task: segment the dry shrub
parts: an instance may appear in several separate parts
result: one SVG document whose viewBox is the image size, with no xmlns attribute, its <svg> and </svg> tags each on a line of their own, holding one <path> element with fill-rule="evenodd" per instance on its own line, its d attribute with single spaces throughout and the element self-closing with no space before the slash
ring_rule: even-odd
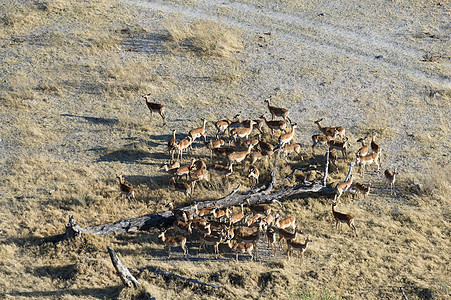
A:
<svg viewBox="0 0 451 300">
<path fill-rule="evenodd" d="M 182 17 L 178 17 L 171 20 L 167 20 L 164 25 L 164 27 L 168 33 L 168 40 L 174 43 L 172 45 L 175 49 L 182 48 L 187 48 L 200 55 L 209 56 L 230 57 L 239 50 L 243 48 L 243 44 L 240 33 L 235 29 L 225 25 L 217 21 L 204 21 L 204 20 L 194 23 L 187 23 L 180 18 Z"/>
</svg>

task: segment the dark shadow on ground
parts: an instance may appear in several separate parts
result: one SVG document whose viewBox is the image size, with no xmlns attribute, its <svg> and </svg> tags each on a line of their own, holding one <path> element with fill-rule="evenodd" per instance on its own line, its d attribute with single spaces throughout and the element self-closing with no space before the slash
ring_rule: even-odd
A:
<svg viewBox="0 0 451 300">
<path fill-rule="evenodd" d="M 0 293 L 0 298 L 4 298 L 7 296 L 18 297 L 35 298 L 40 297 L 49 298 L 60 299 L 67 295 L 76 296 L 82 298 L 87 296 L 100 299 L 118 299 L 120 293 L 123 288 L 122 284 L 117 286 L 112 286 L 104 288 L 96 288 L 74 289 L 67 289 L 48 291 L 25 291 L 27 292 L 19 291 L 15 291 L 3 293 Z"/>
<path fill-rule="evenodd" d="M 119 120 L 117 119 L 111 119 L 99 117 L 94 117 L 78 115 L 68 114 L 62 114 L 61 116 L 76 118 L 80 118 L 84 119 L 89 122 L 94 124 L 111 125 L 115 125 L 119 123 Z"/>
</svg>

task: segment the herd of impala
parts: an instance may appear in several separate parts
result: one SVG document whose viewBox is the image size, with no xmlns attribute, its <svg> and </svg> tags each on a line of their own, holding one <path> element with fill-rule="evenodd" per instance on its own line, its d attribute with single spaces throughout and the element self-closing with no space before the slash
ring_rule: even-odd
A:
<svg viewBox="0 0 451 300">
<path fill-rule="evenodd" d="M 240 112 L 232 120 L 226 119 L 215 122 L 215 138 L 207 139 L 207 120 L 202 118 L 202 125 L 189 131 L 187 135 L 177 142 L 176 129 L 172 130 L 172 137 L 167 144 L 167 149 L 173 161 L 160 167 L 171 177 L 171 182 L 178 193 L 183 193 L 188 197 L 192 196 L 195 183 L 202 180 L 209 181 L 210 171 L 226 178 L 234 172 L 233 164 L 236 170 L 249 157 L 251 162 L 246 173 L 252 182 L 258 185 L 260 172 L 256 164 L 259 160 L 266 161 L 278 150 L 285 158 L 292 153 L 296 153 L 302 161 L 301 145 L 293 142 L 297 124 L 291 122 L 288 109 L 272 106 L 270 97 L 265 102 L 271 116 L 270 121 L 263 114 L 259 119 L 243 120 Z M 281 217 L 277 214 L 273 216 L 271 206 L 251 204 L 248 200 L 240 205 L 239 211 L 234 213 L 231 209 L 214 206 L 198 209 L 197 202 L 186 210 L 176 209 L 171 201 L 169 206 L 177 220 L 173 225 L 178 236 L 166 237 L 166 229 L 159 236 L 167 249 L 170 257 L 172 247 L 181 246 L 185 256 L 188 256 L 187 237 L 198 237 L 200 245 L 199 250 L 208 246 L 213 246 L 215 256 L 219 256 L 219 245 L 224 242 L 236 256 L 237 262 L 239 254 L 248 254 L 253 260 L 257 255 L 257 244 L 261 236 L 265 236 L 273 256 L 282 246 L 284 240 L 286 244 L 288 259 L 292 250 L 300 252 L 301 258 L 311 240 L 308 235 L 303 243 L 295 241 L 300 231 L 294 216 Z M 328 146 L 330 162 L 336 166 L 337 155 L 333 150 L 340 151 L 344 159 L 348 157 L 349 143 L 344 127 L 322 127 L 320 118 L 315 123 L 322 134 L 312 135 L 312 155 L 318 144 Z M 381 148 L 375 139 L 377 133 L 373 131 L 370 145 L 366 145 L 364 137 L 356 141 L 363 145 L 356 153 L 356 163 L 360 168 L 360 175 L 364 175 L 365 167 L 374 163 L 379 171 L 381 160 Z M 351 175 L 348 180 L 336 186 L 336 194 L 331 206 L 337 229 L 341 223 L 346 223 L 357 237 L 353 215 L 336 211 L 335 207 L 341 196 L 349 192 L 355 177 Z M 214 155 L 224 160 L 227 164 L 213 164 L 207 168 L 207 164 L 203 160 L 192 158 L 188 164 L 182 166 L 183 156 L 193 151 L 193 143 L 200 138 L 210 152 L 210 160 Z M 163 105 L 149 101 L 149 95 L 143 95 L 152 117 L 153 113 L 158 113 L 166 124 L 165 109 Z M 123 181 L 122 175 L 118 175 L 120 190 L 127 199 L 135 199 L 134 189 Z M 355 181 L 354 188 L 355 194 L 363 194 L 365 198 L 370 193 L 371 183 L 365 184 Z M 397 172 L 386 169 L 384 173 L 391 194 L 395 195 L 394 183 Z M 272 135 L 279 131 L 278 145 L 276 146 L 264 141 L 265 125 L 270 129 Z"/>
</svg>

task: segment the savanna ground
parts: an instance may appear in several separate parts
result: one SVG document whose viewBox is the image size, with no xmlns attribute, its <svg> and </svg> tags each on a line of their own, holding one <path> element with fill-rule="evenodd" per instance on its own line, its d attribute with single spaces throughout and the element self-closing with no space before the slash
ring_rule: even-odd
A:
<svg viewBox="0 0 451 300">
<path fill-rule="evenodd" d="M 69 1 L 65 0 L 31 1 L 14 0 L 0 4 L 0 133 L 0 298 L 74 299 L 138 298 L 144 290 L 161 299 L 181 298 L 401 299 L 401 286 L 409 299 L 445 299 L 450 297 L 450 129 L 450 1 L 319 1 L 217 1 L 213 0 L 171 1 Z M 279 180 L 275 189 L 322 177 L 323 149 L 318 148 L 313 158 L 309 148 L 311 134 L 319 133 L 313 121 L 324 117 L 323 125 L 345 126 L 353 149 L 347 160 L 341 159 L 329 177 L 331 187 L 343 180 L 359 145 L 354 141 L 376 131 L 383 150 L 382 170 L 398 168 L 397 196 L 390 196 L 382 174 L 371 167 L 364 178 L 355 171 L 356 180 L 374 184 L 368 199 L 346 199 L 337 209 L 354 214 L 359 237 L 353 239 L 347 227 L 335 232 L 330 206 L 331 198 L 311 195 L 283 200 L 284 209 L 273 206 L 279 213 L 295 215 L 304 233 L 313 237 L 303 263 L 295 258 L 288 261 L 284 252 L 268 257 L 266 245 L 261 242 L 262 256 L 254 263 L 243 257 L 237 264 L 225 246 L 220 248 L 222 256 L 218 261 L 207 255 L 196 256 L 198 244 L 190 241 L 190 258 L 183 259 L 178 249 L 169 261 L 155 230 L 115 236 L 85 236 L 74 241 L 52 242 L 48 238 L 63 232 L 70 214 L 83 227 L 161 211 L 170 200 L 181 206 L 190 202 L 178 196 L 159 167 L 169 160 L 165 145 L 173 128 L 179 140 L 203 118 L 214 121 L 242 112 L 243 118 L 257 118 L 267 111 L 263 99 L 272 95 L 274 104 L 289 108 L 291 119 L 300 125 L 294 140 L 303 145 L 304 161 L 293 157 L 278 171 L 281 179 L 295 168 L 312 165 L 308 171 L 296 173 L 292 180 Z M 212 175 L 211 186 L 199 183 L 192 197 L 199 201 L 223 197 L 241 182 L 243 191 L 249 190 L 249 181 L 243 175 L 249 161 L 225 181 Z M 137 291 L 124 289 L 114 270 L 105 248 L 111 244 L 143 286 Z M 146 271 L 146 267 L 157 268 L 223 286 L 221 291 L 163 278 Z M 140 96 L 146 92 L 167 107 L 168 122 L 164 127 L 158 115 L 150 123 L 148 110 Z M 120 173 L 135 187 L 137 201 L 131 204 L 119 198 L 115 175 Z M 197 143 L 193 155 L 209 161 L 208 152 Z M 212 122 L 207 124 L 209 137 L 214 133 Z M 268 168 L 260 180 L 269 180 Z M 420 190 L 410 183 L 414 180 L 422 185 Z M 278 136 L 264 136 L 274 142 Z"/>
</svg>

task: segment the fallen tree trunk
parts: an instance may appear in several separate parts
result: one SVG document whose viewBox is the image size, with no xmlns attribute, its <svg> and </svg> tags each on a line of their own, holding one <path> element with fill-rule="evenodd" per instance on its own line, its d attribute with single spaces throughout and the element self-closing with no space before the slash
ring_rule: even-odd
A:
<svg viewBox="0 0 451 300">
<path fill-rule="evenodd" d="M 137 288 L 141 285 L 140 284 L 136 279 L 123 264 L 112 247 L 108 245 L 107 249 L 108 251 L 113 264 L 116 270 L 118 275 L 122 281 L 125 286 L 130 287 L 133 285 L 136 289 Z"/>
<path fill-rule="evenodd" d="M 322 184 L 316 183 L 311 183 L 303 184 L 270 193 L 275 185 L 278 161 L 280 154 L 280 148 L 279 146 L 275 160 L 270 182 L 266 187 L 257 192 L 247 194 L 235 195 L 239 189 L 240 185 L 236 188 L 228 195 L 220 199 L 201 202 L 198 203 L 198 209 L 215 205 L 221 208 L 240 205 L 248 200 L 252 204 L 261 204 L 274 203 L 281 199 L 300 194 L 311 193 L 318 193 L 326 195 L 330 195 L 335 193 L 335 189 L 326 187 Z M 82 233 L 86 233 L 98 235 L 120 234 L 143 230 L 148 230 L 155 227 L 162 227 L 166 228 L 172 225 L 176 219 L 172 211 L 166 211 L 135 218 L 129 218 L 110 223 L 83 228 L 76 224 L 74 218 L 70 215 L 68 224 L 66 228 L 65 238 L 70 238 L 78 236 Z M 178 209 L 181 210 L 194 211 L 191 205 Z"/>
</svg>

